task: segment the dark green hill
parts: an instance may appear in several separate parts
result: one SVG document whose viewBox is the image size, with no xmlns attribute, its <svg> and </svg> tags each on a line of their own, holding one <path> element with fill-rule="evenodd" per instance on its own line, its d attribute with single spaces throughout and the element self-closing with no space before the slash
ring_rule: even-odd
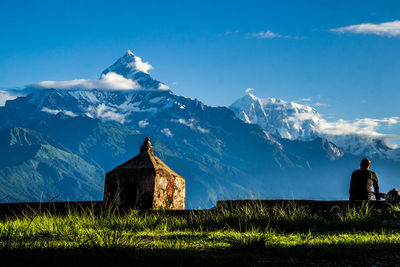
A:
<svg viewBox="0 0 400 267">
<path fill-rule="evenodd" d="M 4 201 L 46 201 L 57 196 L 57 200 L 97 200 L 102 198 L 103 182 L 104 173 L 102 169 L 94 164 L 89 163 L 77 155 L 71 152 L 66 148 L 47 137 L 34 131 L 24 128 L 13 128 L 0 131 L 0 151 L 2 160 L 0 163 L 0 198 Z"/>
</svg>

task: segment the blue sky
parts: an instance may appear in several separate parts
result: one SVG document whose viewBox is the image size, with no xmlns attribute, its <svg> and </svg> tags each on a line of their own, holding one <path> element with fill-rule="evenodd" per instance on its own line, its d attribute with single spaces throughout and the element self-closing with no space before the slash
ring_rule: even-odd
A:
<svg viewBox="0 0 400 267">
<path fill-rule="evenodd" d="M 246 88 L 254 88 L 254 94 L 261 97 L 275 97 L 293 101 L 305 99 L 327 118 L 353 120 L 359 118 L 381 119 L 400 116 L 397 99 L 400 99 L 400 33 L 396 35 L 396 27 L 386 32 L 379 24 L 400 20 L 400 1 L 394 1 L 81 1 L 2 1 L 0 12 L 0 88 L 21 87 L 28 84 L 45 80 L 63 80 L 98 77 L 103 70 L 130 49 L 155 68 L 150 72 L 154 77 L 170 86 L 175 93 L 200 100 L 209 105 L 228 105 L 243 95 Z M 378 29 L 343 28 L 336 31 L 330 30 L 364 23 L 378 24 Z M 399 124 L 394 124 L 388 129 L 383 123 L 380 132 L 400 134 Z"/>
</svg>

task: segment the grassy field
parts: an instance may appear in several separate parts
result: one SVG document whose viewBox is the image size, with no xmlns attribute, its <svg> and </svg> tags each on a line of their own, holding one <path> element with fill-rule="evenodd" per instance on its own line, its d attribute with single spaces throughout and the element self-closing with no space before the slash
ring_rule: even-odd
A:
<svg viewBox="0 0 400 267">
<path fill-rule="evenodd" d="M 28 211 L 22 215 L 3 218 L 0 222 L 0 260 L 10 266 L 19 264 L 64 266 L 71 265 L 123 266 L 128 263 L 139 265 L 162 265 L 166 263 L 178 265 L 219 265 L 224 262 L 233 265 L 280 265 L 285 263 L 300 264 L 318 264 L 333 263 L 346 265 L 352 262 L 375 262 L 379 260 L 385 263 L 398 262 L 397 252 L 400 248 L 400 234 L 397 223 L 400 218 L 400 206 L 393 206 L 384 210 L 372 209 L 367 203 L 359 207 L 334 208 L 320 213 L 313 213 L 306 207 L 300 207 L 290 201 L 285 204 L 268 207 L 258 204 L 240 207 L 234 210 L 224 209 L 184 215 L 173 215 L 163 211 L 141 214 L 134 210 L 120 215 L 117 210 L 110 208 L 96 215 L 90 209 L 83 211 L 73 210 L 62 216 L 47 212 Z"/>
</svg>

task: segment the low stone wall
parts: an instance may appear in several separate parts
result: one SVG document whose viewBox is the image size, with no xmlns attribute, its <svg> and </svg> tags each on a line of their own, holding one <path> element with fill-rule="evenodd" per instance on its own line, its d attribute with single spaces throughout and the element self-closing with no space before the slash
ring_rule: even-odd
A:
<svg viewBox="0 0 400 267">
<path fill-rule="evenodd" d="M 245 206 L 251 206 L 258 205 L 267 207 L 272 206 L 278 205 L 283 207 L 287 205 L 295 205 L 298 207 L 307 207 L 313 212 L 323 211 L 328 212 L 335 208 L 341 208 L 341 209 L 354 206 L 356 207 L 360 207 L 363 205 L 367 205 L 371 208 L 378 209 L 383 209 L 388 208 L 392 205 L 396 205 L 400 203 L 400 202 L 396 201 L 349 201 L 345 200 L 331 201 L 307 200 L 226 200 L 224 201 L 218 201 L 215 208 L 216 210 L 223 209 L 234 209 Z"/>
<path fill-rule="evenodd" d="M 6 203 L 0 204 L 0 217 L 25 214 L 33 214 L 37 212 L 49 212 L 53 214 L 65 214 L 72 210 L 80 211 L 91 210 L 99 214 L 104 210 L 103 201 L 75 201 L 71 202 L 45 202 L 41 203 L 37 202 L 11 203 Z"/>
<path fill-rule="evenodd" d="M 383 209 L 388 208 L 392 205 L 396 205 L 400 202 L 388 201 L 371 201 L 367 202 L 359 201 L 324 201 L 302 200 L 227 200 L 223 201 L 218 201 L 215 207 L 211 209 L 197 210 L 144 210 L 140 213 L 167 213 L 172 215 L 185 216 L 192 214 L 199 214 L 213 212 L 218 212 L 222 209 L 237 209 L 244 206 L 248 206 L 259 205 L 269 207 L 278 205 L 284 207 L 288 205 L 295 205 L 298 207 L 305 207 L 309 209 L 313 212 L 319 212 L 328 213 L 332 212 L 334 208 L 341 208 L 341 209 L 353 206 L 361 206 L 367 204 L 370 208 L 379 209 Z M 103 201 L 78 201 L 74 202 L 50 202 L 40 203 L 36 202 L 22 203 L 6 203 L 0 204 L 0 217 L 3 217 L 28 213 L 33 214 L 38 211 L 45 212 L 49 212 L 55 214 L 65 214 L 72 210 L 80 212 L 90 211 L 97 215 L 104 213 L 110 207 L 104 204 Z M 124 210 L 120 208 L 119 212 L 124 212 Z"/>
</svg>

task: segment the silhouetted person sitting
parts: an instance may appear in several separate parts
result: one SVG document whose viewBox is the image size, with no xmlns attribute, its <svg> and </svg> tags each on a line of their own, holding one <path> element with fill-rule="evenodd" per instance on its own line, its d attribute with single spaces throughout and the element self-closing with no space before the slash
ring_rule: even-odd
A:
<svg viewBox="0 0 400 267">
<path fill-rule="evenodd" d="M 353 172 L 352 175 L 350 185 L 350 201 L 355 200 L 373 200 L 380 199 L 381 194 L 379 194 L 379 184 L 377 176 L 374 172 L 369 170 L 371 166 L 371 161 L 367 158 L 363 158 L 360 164 L 360 169 Z M 374 188 L 374 193 L 372 190 L 372 185 Z"/>
</svg>

